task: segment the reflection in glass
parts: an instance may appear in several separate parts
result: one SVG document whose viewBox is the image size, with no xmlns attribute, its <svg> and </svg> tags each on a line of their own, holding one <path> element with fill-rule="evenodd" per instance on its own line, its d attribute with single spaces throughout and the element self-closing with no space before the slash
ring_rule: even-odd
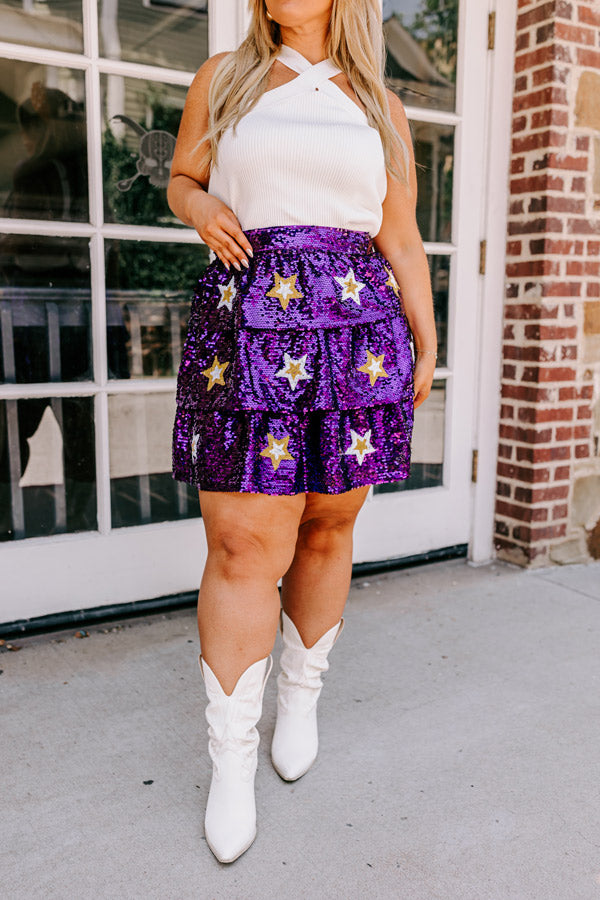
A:
<svg viewBox="0 0 600 900">
<path fill-rule="evenodd" d="M 413 138 L 418 185 L 417 208 L 417 222 L 423 240 L 433 242 L 452 242 L 452 202 L 454 151 L 454 128 L 450 126 L 412 121 L 411 126 Z"/>
<path fill-rule="evenodd" d="M 192 291 L 202 271 L 208 262 L 208 249 L 204 244 L 163 243 L 117 240 L 106 240 L 107 334 L 109 369 L 109 377 L 114 378 L 175 376 L 178 369 L 189 316 Z"/>
<path fill-rule="evenodd" d="M 102 139 L 105 210 L 105 221 L 110 222 L 150 225 L 182 225 L 168 207 L 166 193 L 179 123 L 187 92 L 185 87 L 161 84 L 114 75 L 105 75 L 101 79 L 104 130 Z"/>
<path fill-rule="evenodd" d="M 411 464 L 409 477 L 405 480 L 390 484 L 375 485 L 374 494 L 409 490 L 443 485 L 443 464 L 446 385 L 445 380 L 434 380 L 429 397 L 416 409 L 411 450 Z"/>
<path fill-rule="evenodd" d="M 84 84 L 83 72 L 12 60 L 0 67 L 0 201 L 0 216 L 18 218 L 75 221 L 88 221 L 88 190 Z"/>
<path fill-rule="evenodd" d="M 406 105 L 450 111 L 455 109 L 455 93 L 458 14 L 459 0 L 383 0 L 384 31 L 387 51 L 386 70 L 389 85 L 400 97 Z"/>
<path fill-rule="evenodd" d="M 200 515 L 197 489 L 173 480 L 171 473 L 171 446 L 173 422 L 175 413 L 175 399 L 173 393 L 157 393 L 148 395 L 122 394 L 109 396 L 109 430 L 112 524 L 114 528 L 195 517 Z"/>
<path fill-rule="evenodd" d="M 207 0 L 144 0 L 137 2 L 130 0 L 99 0 L 98 6 L 101 55 L 113 59 L 119 59 L 195 72 L 208 56 L 208 23 Z"/>
<path fill-rule="evenodd" d="M 428 257 L 431 278 L 437 339 L 438 355 L 436 366 L 441 367 L 447 365 L 448 298 L 450 267 L 450 257 L 446 255 L 433 255 Z"/>
<path fill-rule="evenodd" d="M 96 508 L 93 402 L 91 398 L 66 397 L 56 398 L 8 400 L 0 402 L 0 541 L 94 529 L 97 525 Z"/>
<path fill-rule="evenodd" d="M 10 234 L 0 234 L 0 383 L 38 383 L 92 379 L 90 308 L 90 268 L 88 239 Z"/>
<path fill-rule="evenodd" d="M 1 0 L 0 5 L 1 39 L 8 42 L 78 53 L 83 51 L 82 5 L 81 0 L 48 0 L 29 2 L 21 0 Z"/>
</svg>

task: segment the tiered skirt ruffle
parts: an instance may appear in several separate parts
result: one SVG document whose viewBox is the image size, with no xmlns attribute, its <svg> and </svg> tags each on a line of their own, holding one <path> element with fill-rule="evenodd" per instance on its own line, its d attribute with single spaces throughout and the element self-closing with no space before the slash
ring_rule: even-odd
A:
<svg viewBox="0 0 600 900">
<path fill-rule="evenodd" d="M 173 476 L 203 490 L 287 494 L 310 492 L 337 494 L 362 485 L 398 481 L 408 477 L 413 420 L 414 366 L 410 332 L 399 289 L 388 264 L 366 233 L 325 227 L 287 226 L 245 232 L 254 252 L 249 269 L 227 271 L 219 260 L 212 261 L 201 276 L 194 297 L 177 383 L 177 408 L 173 437 Z"/>
</svg>

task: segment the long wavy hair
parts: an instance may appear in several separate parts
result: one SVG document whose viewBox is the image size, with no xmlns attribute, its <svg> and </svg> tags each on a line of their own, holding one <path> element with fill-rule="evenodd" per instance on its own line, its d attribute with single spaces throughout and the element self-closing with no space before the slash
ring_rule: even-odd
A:
<svg viewBox="0 0 600 900">
<path fill-rule="evenodd" d="M 368 122 L 381 136 L 387 170 L 402 183 L 408 183 L 408 148 L 393 126 L 384 81 L 385 50 L 380 0 L 334 0 L 326 45 L 326 54 L 346 76 L 365 109 Z M 279 24 L 267 18 L 266 0 L 250 0 L 252 18 L 247 36 L 238 49 L 224 57 L 214 73 L 209 92 L 209 127 L 197 146 L 204 144 L 203 165 L 213 167 L 217 162 L 219 140 L 227 129 L 236 125 L 255 105 L 266 89 L 269 71 L 282 43 Z M 403 169 L 397 165 L 398 155 L 403 159 Z"/>
</svg>

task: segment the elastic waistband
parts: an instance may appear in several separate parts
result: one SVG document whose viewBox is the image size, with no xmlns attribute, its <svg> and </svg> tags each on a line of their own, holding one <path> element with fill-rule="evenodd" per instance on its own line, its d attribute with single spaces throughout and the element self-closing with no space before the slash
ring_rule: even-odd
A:
<svg viewBox="0 0 600 900">
<path fill-rule="evenodd" d="M 278 226 L 245 231 L 245 235 L 255 251 L 274 249 L 317 249 L 336 252 L 348 251 L 362 253 L 372 253 L 374 248 L 373 240 L 368 232 L 351 230 L 322 226 Z"/>
</svg>

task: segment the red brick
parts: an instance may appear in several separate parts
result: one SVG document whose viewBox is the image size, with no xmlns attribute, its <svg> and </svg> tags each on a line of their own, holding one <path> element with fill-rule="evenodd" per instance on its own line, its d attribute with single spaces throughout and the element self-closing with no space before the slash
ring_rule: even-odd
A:
<svg viewBox="0 0 600 900">
<path fill-rule="evenodd" d="M 516 445 L 516 458 L 517 462 L 521 462 L 526 461 L 535 464 L 547 463 L 559 460 L 571 459 L 571 450 L 570 446 L 554 446 L 548 447 L 526 446 L 522 446 Z"/>
<path fill-rule="evenodd" d="M 557 427 L 555 431 L 555 441 L 562 441 L 571 440 L 573 437 L 573 432 L 574 430 L 572 426 L 568 427 L 562 426 L 564 427 Z"/>
<path fill-rule="evenodd" d="M 507 277 L 517 277 L 543 275 L 558 275 L 560 271 L 560 265 L 558 261 L 542 258 L 544 259 L 535 259 L 518 262 L 507 263 L 506 270 Z"/>
<path fill-rule="evenodd" d="M 510 184 L 511 193 L 528 193 L 548 191 L 551 190 L 562 191 L 564 183 L 562 178 L 548 173 L 543 173 L 538 175 L 528 175 L 519 179 L 513 179 Z"/>
<path fill-rule="evenodd" d="M 579 3 L 577 8 L 578 20 L 587 24 L 594 25 L 600 27 L 600 10 L 595 10 L 590 6 L 585 6 Z"/>
<path fill-rule="evenodd" d="M 544 147 L 563 147 L 566 143 L 566 133 L 553 131 L 544 130 L 531 133 L 513 138 L 512 143 L 512 153 L 521 153 Z"/>
<path fill-rule="evenodd" d="M 568 485 L 560 486 L 537 488 L 531 488 L 519 486 L 515 486 L 515 500 L 520 502 L 533 504 L 543 502 L 567 498 L 569 494 L 570 489 Z"/>
<path fill-rule="evenodd" d="M 530 33 L 528 32 L 524 32 L 517 35 L 515 45 L 515 52 L 526 49 L 529 45 Z"/>
<path fill-rule="evenodd" d="M 572 9 L 571 4 L 562 2 L 556 3 L 555 0 L 549 0 L 549 2 L 534 6 L 534 8 L 518 15 L 516 27 L 517 32 L 524 30 L 530 26 L 554 17 L 560 14 L 562 18 L 572 19 Z"/>
<path fill-rule="evenodd" d="M 567 224 L 567 232 L 574 234 L 595 234 L 600 233 L 600 222 L 593 222 L 588 219 L 583 218 L 579 219 L 573 219 L 569 218 Z"/>
<path fill-rule="evenodd" d="M 592 50 L 588 48 L 576 48 L 576 61 L 578 65 L 595 69 L 600 69 L 600 51 Z"/>
<path fill-rule="evenodd" d="M 550 473 L 547 467 L 538 468 L 518 466 L 513 463 L 506 463 L 499 461 L 497 465 L 497 474 L 504 477 L 530 483 L 546 482 L 550 480 Z"/>
<path fill-rule="evenodd" d="M 531 128 L 536 129 L 551 126 L 549 125 L 560 126 L 569 126 L 569 116 L 568 111 L 552 107 L 548 107 L 540 110 L 533 111 L 531 115 Z"/>
<path fill-rule="evenodd" d="M 496 493 L 501 496 L 511 496 L 511 486 L 508 482 L 497 481 L 496 489 Z"/>
<path fill-rule="evenodd" d="M 578 356 L 577 351 L 577 345 L 571 345 L 567 346 L 561 346 L 561 354 L 560 356 L 561 360 L 576 360 Z"/>
<path fill-rule="evenodd" d="M 577 419 L 591 418 L 592 414 L 592 408 L 588 405 L 581 405 L 577 407 Z"/>
<path fill-rule="evenodd" d="M 528 212 L 564 212 L 585 213 L 585 198 L 572 198 L 565 196 L 559 196 L 548 194 L 531 198 L 529 203 Z"/>
<path fill-rule="evenodd" d="M 523 371 L 522 377 L 522 381 L 548 382 L 565 381 L 574 381 L 576 374 L 576 370 L 570 367 L 550 366 L 538 365 L 540 366 L 526 366 Z"/>
<path fill-rule="evenodd" d="M 526 346 L 522 346 L 505 344 L 503 350 L 504 359 L 510 359 L 527 361 L 532 362 L 547 362 L 556 361 L 557 350 L 556 346 L 551 348 L 539 344 Z"/>
<path fill-rule="evenodd" d="M 571 191 L 576 192 L 585 193 L 587 189 L 586 181 L 585 177 L 573 177 L 571 183 Z"/>
<path fill-rule="evenodd" d="M 586 245 L 587 249 L 587 254 L 591 256 L 592 255 L 600 255 L 600 241 L 588 240 Z"/>
<path fill-rule="evenodd" d="M 559 21 L 555 21 L 555 35 L 556 39 L 584 45 L 593 46 L 595 43 L 596 37 L 594 29 L 585 27 L 572 25 Z"/>
<path fill-rule="evenodd" d="M 538 159 L 533 161 L 532 168 L 535 172 L 541 169 L 549 169 L 587 171 L 588 167 L 588 157 L 584 156 L 560 155 L 553 152 L 548 152 Z"/>
<path fill-rule="evenodd" d="M 574 240 L 545 238 L 539 239 L 531 239 L 529 242 L 529 249 L 532 254 L 558 254 L 565 255 L 575 253 L 580 255 L 583 251 L 583 242 Z"/>
<path fill-rule="evenodd" d="M 554 232 L 561 233 L 563 230 L 563 222 L 560 218 L 554 217 L 542 217 L 534 219 L 528 219 L 524 221 L 509 221 L 508 226 L 508 230 L 509 234 L 527 234 L 545 232 Z"/>
<path fill-rule="evenodd" d="M 525 129 L 527 125 L 527 117 L 524 115 L 513 118 L 512 129 L 513 133 L 516 133 Z"/>
<path fill-rule="evenodd" d="M 576 458 L 586 458 L 590 457 L 590 450 L 589 445 L 585 444 L 583 445 L 576 445 L 575 450 L 575 454 Z"/>
<path fill-rule="evenodd" d="M 579 425 L 574 427 L 574 438 L 579 439 L 589 438 L 591 433 L 591 425 Z"/>
<path fill-rule="evenodd" d="M 555 468 L 554 475 L 554 481 L 567 481 L 570 479 L 571 469 L 569 465 L 564 466 L 559 466 Z"/>
<path fill-rule="evenodd" d="M 511 174 L 520 174 L 524 172 L 525 166 L 525 161 L 524 157 L 511 158 L 511 164 L 510 168 Z"/>
<path fill-rule="evenodd" d="M 501 386 L 501 394 L 503 398 L 518 400 L 524 402 L 536 403 L 553 402 L 553 398 L 552 393 L 545 388 L 523 384 L 511 384 L 503 383 Z"/>
<path fill-rule="evenodd" d="M 517 200 L 512 200 L 509 208 L 510 215 L 518 215 L 523 213 L 523 199 Z"/>
<path fill-rule="evenodd" d="M 587 297 L 600 297 L 600 283 L 595 283 L 590 282 L 587 285 L 586 293 Z"/>
<path fill-rule="evenodd" d="M 554 64 L 537 70 L 532 73 L 532 86 L 535 87 L 545 84 L 554 82 L 563 84 L 567 82 L 569 69 Z"/>
<path fill-rule="evenodd" d="M 530 303 L 514 304 L 506 305 L 505 310 L 505 317 L 508 319 L 514 319 L 518 320 L 527 319 L 536 319 L 557 318 L 558 314 L 558 306 L 550 307 L 543 306 L 537 303 L 532 302 Z"/>
<path fill-rule="evenodd" d="M 518 418 L 522 421 L 540 423 L 556 421 L 571 421 L 574 416 L 574 411 L 572 407 L 553 407 L 549 408 L 529 407 L 521 407 L 518 411 Z"/>
<path fill-rule="evenodd" d="M 513 112 L 517 112 L 538 107 L 545 107 L 552 104 L 567 106 L 568 100 L 565 88 L 553 85 L 548 85 L 542 89 L 525 94 L 513 97 Z"/>
<path fill-rule="evenodd" d="M 547 428 L 537 431 L 532 428 L 523 428 L 516 426 L 501 423 L 499 429 L 499 436 L 505 439 L 532 444 L 548 443 L 552 437 L 552 428 Z"/>
<path fill-rule="evenodd" d="M 569 510 L 568 504 L 555 504 L 552 509 L 552 519 L 554 520 L 567 518 Z"/>
<path fill-rule="evenodd" d="M 531 340 L 562 340 L 577 337 L 578 330 L 576 326 L 567 326 L 549 325 L 538 323 L 525 325 L 525 338 Z"/>
<path fill-rule="evenodd" d="M 581 296 L 581 283 L 575 282 L 556 282 L 550 283 L 542 282 L 541 288 L 542 290 L 542 296 L 560 296 L 564 297 L 569 296 Z"/>
</svg>

